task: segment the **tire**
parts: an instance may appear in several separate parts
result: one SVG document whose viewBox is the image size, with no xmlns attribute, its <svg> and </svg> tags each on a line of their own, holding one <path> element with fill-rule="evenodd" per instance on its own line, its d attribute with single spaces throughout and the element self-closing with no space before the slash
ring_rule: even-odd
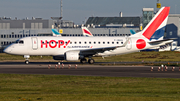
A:
<svg viewBox="0 0 180 101">
<path fill-rule="evenodd" d="M 25 64 L 29 64 L 29 61 L 27 60 L 26 59 Z"/>
<path fill-rule="evenodd" d="M 89 59 L 88 62 L 90 64 L 94 64 L 95 60 L 94 62 L 94 59 Z"/>
<path fill-rule="evenodd" d="M 79 61 L 83 64 L 84 64 L 88 61 L 86 59 L 82 59 Z"/>
</svg>

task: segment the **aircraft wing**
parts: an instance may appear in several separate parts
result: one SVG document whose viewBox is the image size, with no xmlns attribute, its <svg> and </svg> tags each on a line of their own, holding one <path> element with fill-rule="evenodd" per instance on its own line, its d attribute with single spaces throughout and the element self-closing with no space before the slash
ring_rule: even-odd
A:
<svg viewBox="0 0 180 101">
<path fill-rule="evenodd" d="M 82 50 L 80 50 L 80 55 L 89 56 L 91 56 L 95 54 L 105 52 L 103 51 L 108 51 L 113 50 L 117 48 L 124 47 L 126 46 L 129 40 L 129 38 L 128 38 L 125 43 L 121 46 L 105 47 L 97 48 L 88 49 Z"/>
<path fill-rule="evenodd" d="M 94 48 L 90 49 L 80 50 L 80 53 L 78 54 L 85 56 L 85 57 L 94 55 L 99 53 L 103 53 L 104 51 L 108 51 L 116 49 L 118 46 L 114 46 L 116 47 L 106 47 L 98 48 Z"/>
</svg>

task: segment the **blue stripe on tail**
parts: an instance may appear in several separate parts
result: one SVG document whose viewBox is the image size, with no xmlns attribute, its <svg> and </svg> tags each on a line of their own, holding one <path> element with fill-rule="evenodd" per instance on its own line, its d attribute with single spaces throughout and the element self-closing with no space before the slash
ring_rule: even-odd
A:
<svg viewBox="0 0 180 101">
<path fill-rule="evenodd" d="M 162 27 L 162 28 L 158 30 L 151 36 L 150 40 L 154 40 L 153 39 L 157 40 L 163 36 L 164 36 L 165 31 L 165 27 Z"/>
</svg>

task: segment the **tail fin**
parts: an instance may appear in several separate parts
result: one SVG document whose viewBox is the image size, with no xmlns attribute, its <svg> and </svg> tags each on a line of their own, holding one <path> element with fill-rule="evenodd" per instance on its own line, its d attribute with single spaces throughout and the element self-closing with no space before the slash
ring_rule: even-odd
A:
<svg viewBox="0 0 180 101">
<path fill-rule="evenodd" d="M 158 12 L 148 24 L 141 32 L 140 31 L 141 35 L 142 35 L 149 40 L 153 40 L 154 39 L 156 40 L 163 39 L 164 34 L 165 30 L 165 27 L 167 23 L 169 13 L 170 9 L 170 7 L 162 7 Z M 136 33 L 135 35 L 137 35 Z"/>
<path fill-rule="evenodd" d="M 85 27 L 82 27 L 82 31 L 84 36 L 93 36 L 91 32 Z"/>
<path fill-rule="evenodd" d="M 56 35 L 61 36 L 61 35 L 56 29 L 52 29 L 53 36 L 58 36 Z"/>
<path fill-rule="evenodd" d="M 130 32 L 132 35 L 135 34 L 137 33 L 132 29 L 130 29 Z"/>
</svg>

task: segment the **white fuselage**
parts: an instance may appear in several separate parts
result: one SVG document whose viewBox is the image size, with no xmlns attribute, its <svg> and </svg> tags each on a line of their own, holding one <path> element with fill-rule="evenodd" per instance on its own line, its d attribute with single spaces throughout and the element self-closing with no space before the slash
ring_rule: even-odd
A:
<svg viewBox="0 0 180 101">
<path fill-rule="evenodd" d="M 18 55 L 50 55 L 55 56 L 60 55 L 64 55 L 64 53 L 68 51 L 81 50 L 93 49 L 109 47 L 114 47 L 116 46 L 119 47 L 113 50 L 103 51 L 105 52 L 95 54 L 95 56 L 109 56 L 113 55 L 124 54 L 134 52 L 141 50 L 137 48 L 137 40 L 140 38 L 121 37 L 26 37 L 26 38 L 19 39 L 25 42 L 22 43 L 24 44 L 19 43 L 15 43 L 9 46 L 5 51 L 8 53 Z M 142 49 L 146 49 L 152 47 L 152 46 L 147 43 L 146 42 L 146 47 Z M 129 40 L 126 46 L 125 47 L 121 47 L 127 40 L 127 38 L 129 38 Z"/>
</svg>

